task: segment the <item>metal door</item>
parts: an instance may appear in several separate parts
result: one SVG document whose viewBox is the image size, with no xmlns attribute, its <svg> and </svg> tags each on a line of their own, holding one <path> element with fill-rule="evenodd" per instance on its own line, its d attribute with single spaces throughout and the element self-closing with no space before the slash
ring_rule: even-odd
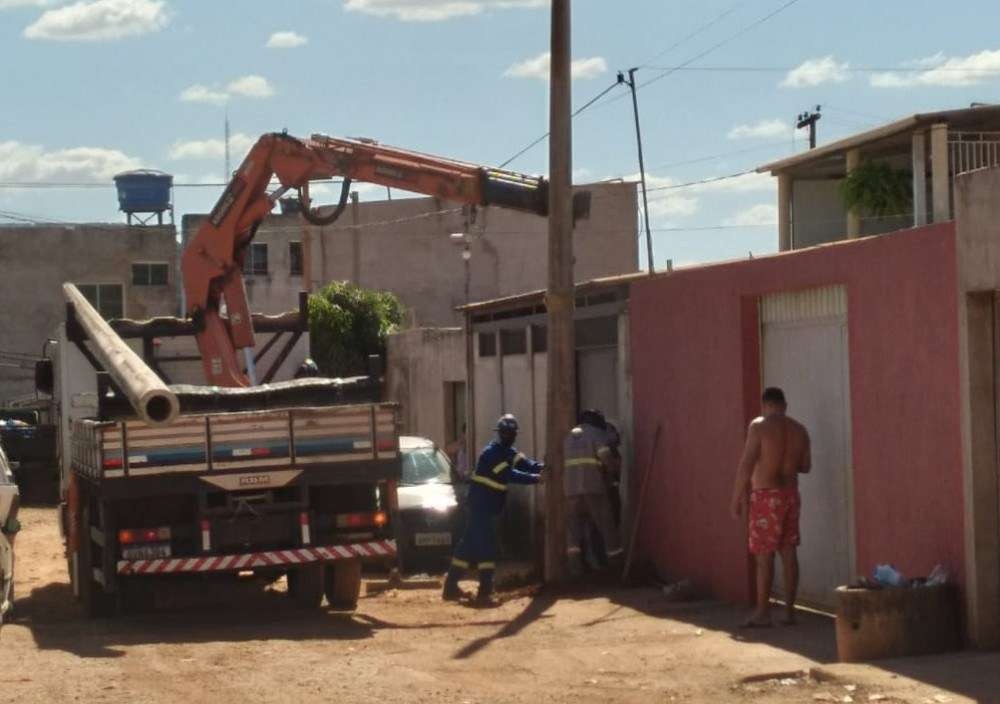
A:
<svg viewBox="0 0 1000 704">
<path fill-rule="evenodd" d="M 784 390 L 789 406 L 788 414 L 803 423 L 809 431 L 812 444 L 812 472 L 799 477 L 802 502 L 799 599 L 804 603 L 827 608 L 835 607 L 834 588 L 849 582 L 854 571 L 853 511 L 851 473 L 849 381 L 846 292 L 842 286 L 767 296 L 761 300 L 763 382 L 765 386 L 778 386 Z M 776 574 L 776 595 L 781 593 L 780 566 Z"/>
</svg>

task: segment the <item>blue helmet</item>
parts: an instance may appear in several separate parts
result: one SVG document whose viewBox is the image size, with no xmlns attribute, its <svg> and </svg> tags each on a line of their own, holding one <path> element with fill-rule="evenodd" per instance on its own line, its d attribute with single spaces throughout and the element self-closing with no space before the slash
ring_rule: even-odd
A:
<svg viewBox="0 0 1000 704">
<path fill-rule="evenodd" d="M 509 433 L 517 434 L 519 428 L 517 419 L 514 415 L 509 413 L 502 416 L 497 423 L 496 429 L 500 434 Z"/>
</svg>

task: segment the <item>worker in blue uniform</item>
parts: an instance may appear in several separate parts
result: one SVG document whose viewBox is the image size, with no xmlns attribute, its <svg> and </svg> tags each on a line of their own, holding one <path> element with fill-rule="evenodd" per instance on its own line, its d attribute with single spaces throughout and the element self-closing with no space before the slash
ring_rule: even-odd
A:
<svg viewBox="0 0 1000 704">
<path fill-rule="evenodd" d="M 504 414 L 496 425 L 497 437 L 488 444 L 479 456 L 475 470 L 470 479 L 468 498 L 468 519 L 465 533 L 454 552 L 452 562 L 445 581 L 443 599 L 454 602 L 465 596 L 459 587 L 459 580 L 467 569 L 478 569 L 479 587 L 476 600 L 479 605 L 494 605 L 493 586 L 497 548 L 496 533 L 496 521 L 506 502 L 508 484 L 537 484 L 544 465 L 526 457 L 514 447 L 519 425 L 512 414 Z"/>
</svg>

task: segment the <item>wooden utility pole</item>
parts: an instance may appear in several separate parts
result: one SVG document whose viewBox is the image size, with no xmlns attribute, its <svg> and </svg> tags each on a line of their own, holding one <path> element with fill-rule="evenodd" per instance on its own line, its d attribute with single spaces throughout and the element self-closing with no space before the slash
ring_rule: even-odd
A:
<svg viewBox="0 0 1000 704">
<path fill-rule="evenodd" d="M 565 503 L 563 489 L 563 440 L 574 423 L 575 407 L 574 364 L 574 295 L 572 238 L 573 230 L 572 193 L 571 65 L 571 15 L 570 0 L 551 0 L 550 133 L 548 267 L 548 286 L 546 302 L 548 312 L 546 468 L 546 515 L 545 580 L 550 583 L 563 581 L 567 576 Z"/>
<path fill-rule="evenodd" d="M 809 128 L 809 143 L 810 149 L 815 149 L 817 144 L 817 123 L 822 117 L 820 112 L 821 106 L 817 105 L 815 111 L 811 112 L 807 111 L 799 114 L 797 117 L 796 128 L 801 129 L 807 127 Z"/>
</svg>

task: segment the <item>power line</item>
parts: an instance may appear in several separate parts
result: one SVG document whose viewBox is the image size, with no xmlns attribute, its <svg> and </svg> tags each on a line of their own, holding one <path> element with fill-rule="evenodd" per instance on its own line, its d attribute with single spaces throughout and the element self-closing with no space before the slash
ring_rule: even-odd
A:
<svg viewBox="0 0 1000 704">
<path fill-rule="evenodd" d="M 549 137 L 550 133 L 546 132 L 516 153 L 498 166 L 498 168 L 504 168 L 521 156 L 529 151 Z M 621 84 L 617 80 L 595 96 L 589 100 L 582 106 L 572 113 L 571 118 L 574 118 L 586 110 L 612 90 Z"/>
<path fill-rule="evenodd" d="M 742 3 L 737 4 L 714 19 L 707 23 L 650 59 L 652 60 L 661 56 L 707 30 L 737 9 Z M 548 138 L 550 134 L 546 133 L 533 141 L 513 156 L 501 164 L 499 168 L 503 168 Z M 615 87 L 622 83 L 616 82 L 591 99 L 571 115 L 575 118 L 600 100 Z M 613 102 L 621 97 L 609 99 L 606 104 Z M 799 0 L 791 0 L 790 5 Z M 700 56 L 691 61 L 697 60 Z"/>
<path fill-rule="evenodd" d="M 720 72 L 743 73 L 783 73 L 795 70 L 802 66 L 690 66 L 688 62 L 673 66 L 650 66 L 644 67 L 653 70 L 665 71 L 669 73 L 678 72 Z M 845 72 L 868 73 L 918 73 L 947 72 L 985 74 L 994 74 L 1000 76 L 1000 71 L 996 68 L 931 67 L 861 67 L 841 66 L 837 68 Z"/>
<path fill-rule="evenodd" d="M 788 0 L 784 4 L 740 29 L 740 30 L 676 66 L 662 69 L 662 73 L 638 85 L 637 88 L 644 88 L 684 68 L 751 31 L 801 1 L 799 0 Z M 623 96 L 618 96 L 602 103 L 608 106 L 618 100 Z"/>
<path fill-rule="evenodd" d="M 660 52 L 640 64 L 640 68 L 648 67 L 648 64 L 675 49 L 714 26 L 745 4 L 745 2 L 739 2 L 734 5 L 714 18 Z"/>
</svg>

